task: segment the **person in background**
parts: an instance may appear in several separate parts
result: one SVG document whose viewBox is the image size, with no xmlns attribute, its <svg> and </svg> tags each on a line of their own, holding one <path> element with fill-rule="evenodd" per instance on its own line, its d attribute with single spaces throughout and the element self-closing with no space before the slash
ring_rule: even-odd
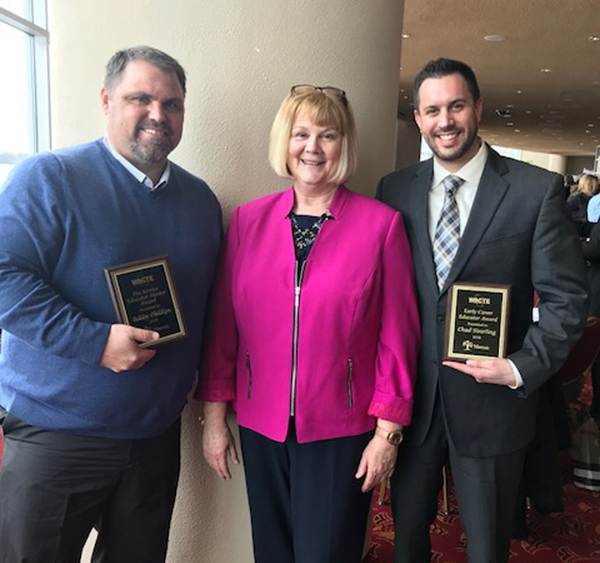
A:
<svg viewBox="0 0 600 563">
<path fill-rule="evenodd" d="M 579 241 L 565 205 L 562 176 L 499 155 L 477 135 L 483 107 L 475 75 L 467 64 L 445 58 L 429 62 L 414 80 L 414 118 L 434 157 L 382 178 L 376 197 L 403 213 L 414 259 L 423 339 L 416 386 L 414 417 L 400 450 L 392 484 L 392 508 L 395 526 L 395 563 L 430 563 L 430 526 L 436 517 L 438 493 L 442 484 L 442 467 L 449 462 L 458 501 L 461 523 L 466 534 L 468 563 L 503 563 L 507 561 L 518 489 L 521 481 L 526 448 L 534 437 L 539 386 L 556 373 L 584 328 L 588 308 L 587 285 Z M 467 359 L 465 363 L 446 361 L 443 350 L 449 290 L 454 282 L 511 285 L 508 332 L 507 358 Z M 531 321 L 534 290 L 539 294 L 539 324 Z"/>
<path fill-rule="evenodd" d="M 598 194 L 599 188 L 599 182 L 597 177 L 589 174 L 585 174 L 580 177 L 577 190 L 567 199 L 567 206 L 571 213 L 576 225 L 578 233 L 580 237 L 585 237 L 589 236 L 593 224 L 587 219 L 587 211 L 589 202 L 592 197 Z"/>
<path fill-rule="evenodd" d="M 117 52 L 108 63 L 101 100 L 107 119 L 107 136 L 87 144 L 36 156 L 15 167 L 0 195 L 0 325 L 3 331 L 0 358 L 0 421 L 4 434 L 4 452 L 0 474 L 0 562 L 5 563 L 79 563 L 82 548 L 92 528 L 99 530 L 93 558 L 96 563 L 160 563 L 165 560 L 171 515 L 178 483 L 180 452 L 180 414 L 194 381 L 200 357 L 198 342 L 202 337 L 205 309 L 221 242 L 221 208 L 206 183 L 167 159 L 182 137 L 186 84 L 185 70 L 170 55 L 150 47 L 135 47 Z M 167 254 L 189 337 L 154 349 L 141 347 L 159 337 L 158 333 L 118 323 L 103 269 Z"/>
<path fill-rule="evenodd" d="M 592 226 L 590 234 L 587 238 L 582 241 L 582 248 L 588 272 L 590 287 L 590 297 L 591 295 L 589 314 L 592 316 L 600 316 L 600 223 L 596 221 Z M 592 367 L 591 374 L 591 378 L 593 390 L 592 401 L 590 408 L 590 414 L 600 426 L 600 354 L 596 359 Z"/>
<path fill-rule="evenodd" d="M 587 210 L 587 221 L 592 224 L 593 229 L 594 224 L 600 222 L 600 192 L 589 200 Z"/>
<path fill-rule="evenodd" d="M 270 163 L 278 175 L 294 180 L 291 188 L 236 208 L 233 214 L 217 280 L 215 299 L 196 398 L 204 401 L 204 454 L 211 467 L 224 479 L 230 479 L 228 460 L 238 461 L 234 441 L 226 422 L 227 404 L 232 403 L 237 411 L 250 506 L 256 563 L 357 563 L 361 560 L 372 488 L 393 473 L 403 428 L 411 422 L 413 388 L 419 344 L 419 328 L 412 263 L 401 215 L 381 203 L 352 192 L 344 184 L 354 173 L 357 158 L 355 121 L 345 92 L 333 87 L 295 86 L 283 101 L 271 130 Z"/>
</svg>

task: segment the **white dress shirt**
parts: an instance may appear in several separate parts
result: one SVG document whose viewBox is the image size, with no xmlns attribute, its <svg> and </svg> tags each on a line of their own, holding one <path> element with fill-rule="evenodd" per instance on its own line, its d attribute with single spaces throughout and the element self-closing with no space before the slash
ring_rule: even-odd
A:
<svg viewBox="0 0 600 563">
<path fill-rule="evenodd" d="M 460 234 L 463 234 L 487 159 L 488 153 L 486 144 L 482 142 L 480 148 L 476 155 L 456 173 L 449 172 L 435 158 L 433 162 L 433 180 L 429 195 L 429 216 L 428 223 L 430 238 L 433 243 L 436 227 L 441 214 L 445 195 L 443 180 L 450 175 L 459 177 L 465 182 L 457 189 L 455 197 L 459 209 L 460 221 Z"/>
</svg>

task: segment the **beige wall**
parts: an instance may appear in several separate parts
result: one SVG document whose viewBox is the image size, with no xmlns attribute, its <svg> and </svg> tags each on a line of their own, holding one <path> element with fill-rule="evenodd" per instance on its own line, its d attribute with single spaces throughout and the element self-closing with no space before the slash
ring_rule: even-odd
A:
<svg viewBox="0 0 600 563">
<path fill-rule="evenodd" d="M 520 160 L 546 169 L 561 174 L 565 174 L 566 170 L 567 158 L 564 156 L 546 153 L 540 153 L 532 151 L 522 151 Z"/>
<path fill-rule="evenodd" d="M 398 119 L 397 124 L 397 136 L 396 155 L 395 168 L 399 169 L 410 165 L 420 161 L 421 134 L 414 120 L 415 119 Z"/>
<path fill-rule="evenodd" d="M 184 139 L 172 159 L 207 180 L 220 198 L 227 218 L 234 206 L 284 187 L 289 183 L 276 178 L 267 164 L 268 131 L 279 104 L 293 83 L 332 85 L 345 89 L 357 116 L 361 150 L 359 170 L 350 187 L 371 195 L 379 177 L 393 169 L 395 156 L 396 112 L 403 1 L 395 0 L 173 0 L 167 3 L 150 0 L 114 0 L 75 2 L 68 0 L 49 0 L 52 128 L 54 149 L 87 141 L 104 134 L 104 118 L 98 101 L 104 65 L 116 49 L 142 43 L 156 46 L 176 57 L 190 73 Z M 169 561 L 173 563 L 244 563 L 252 561 L 248 515 L 242 471 L 236 467 L 233 483 L 221 483 L 207 468 L 201 456 L 197 404 L 188 407 L 184 415 L 182 476 L 172 528 Z"/>
<path fill-rule="evenodd" d="M 594 155 L 583 155 L 579 156 L 568 156 L 567 160 L 565 173 L 568 174 L 577 175 L 581 174 L 584 169 L 588 169 L 593 170 L 594 166 Z"/>
</svg>

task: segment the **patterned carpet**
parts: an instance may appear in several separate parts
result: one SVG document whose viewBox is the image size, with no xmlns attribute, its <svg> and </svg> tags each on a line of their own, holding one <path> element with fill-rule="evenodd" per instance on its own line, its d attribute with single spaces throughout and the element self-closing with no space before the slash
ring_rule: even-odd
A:
<svg viewBox="0 0 600 563">
<path fill-rule="evenodd" d="M 579 489 L 573 485 L 572 464 L 568 452 L 562 452 L 561 462 L 564 484 L 563 488 L 564 512 L 542 515 L 533 510 L 528 510 L 527 518 L 529 533 L 527 540 L 512 540 L 511 545 L 511 563 L 591 563 L 600 560 L 600 493 Z M 444 516 L 439 513 L 432 529 L 432 563 L 466 563 L 466 541 L 461 529 L 455 498 L 450 494 L 450 516 Z M 390 507 L 376 505 L 373 516 L 372 544 L 364 563 L 392 563 L 394 533 Z M 588 414 L 584 403 L 589 401 L 589 387 L 582 394 L 577 416 L 580 420 Z"/>
<path fill-rule="evenodd" d="M 587 563 L 600 560 L 600 493 L 587 491 L 576 488 L 572 483 L 572 479 L 568 473 L 569 482 L 564 485 L 565 512 L 543 516 L 530 509 L 527 516 L 530 537 L 526 540 L 512 540 L 511 545 L 511 563 Z M 438 515 L 432 529 L 432 563 L 466 563 L 466 542 L 461 530 L 455 499 L 451 495 L 449 516 Z M 392 563 L 394 533 L 392 520 L 389 506 L 376 506 L 373 517 L 372 545 L 365 563 Z"/>
</svg>

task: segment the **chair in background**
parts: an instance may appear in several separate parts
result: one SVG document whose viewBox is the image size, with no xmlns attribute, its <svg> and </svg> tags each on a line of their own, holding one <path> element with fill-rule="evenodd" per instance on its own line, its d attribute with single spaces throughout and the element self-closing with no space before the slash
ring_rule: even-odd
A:
<svg viewBox="0 0 600 563">
<path fill-rule="evenodd" d="M 600 472 L 597 468 L 600 464 L 600 430 L 595 420 L 589 416 L 586 410 L 571 408 L 572 445 L 571 452 L 574 467 L 573 472 L 573 482 L 575 486 L 594 491 L 600 490 Z M 559 373 L 567 406 L 571 403 L 575 403 L 579 397 L 583 386 L 600 351 L 600 317 L 588 317 L 583 335 L 572 351 Z M 593 390 L 594 394 L 599 392 L 598 388 Z"/>
<path fill-rule="evenodd" d="M 559 377 L 561 381 L 565 398 L 567 405 L 572 402 L 577 400 L 581 392 L 586 377 L 589 373 L 594 362 L 600 350 L 600 317 L 591 316 L 587 319 L 585 329 L 580 339 L 571 351 L 565 363 L 559 371 Z"/>
</svg>

